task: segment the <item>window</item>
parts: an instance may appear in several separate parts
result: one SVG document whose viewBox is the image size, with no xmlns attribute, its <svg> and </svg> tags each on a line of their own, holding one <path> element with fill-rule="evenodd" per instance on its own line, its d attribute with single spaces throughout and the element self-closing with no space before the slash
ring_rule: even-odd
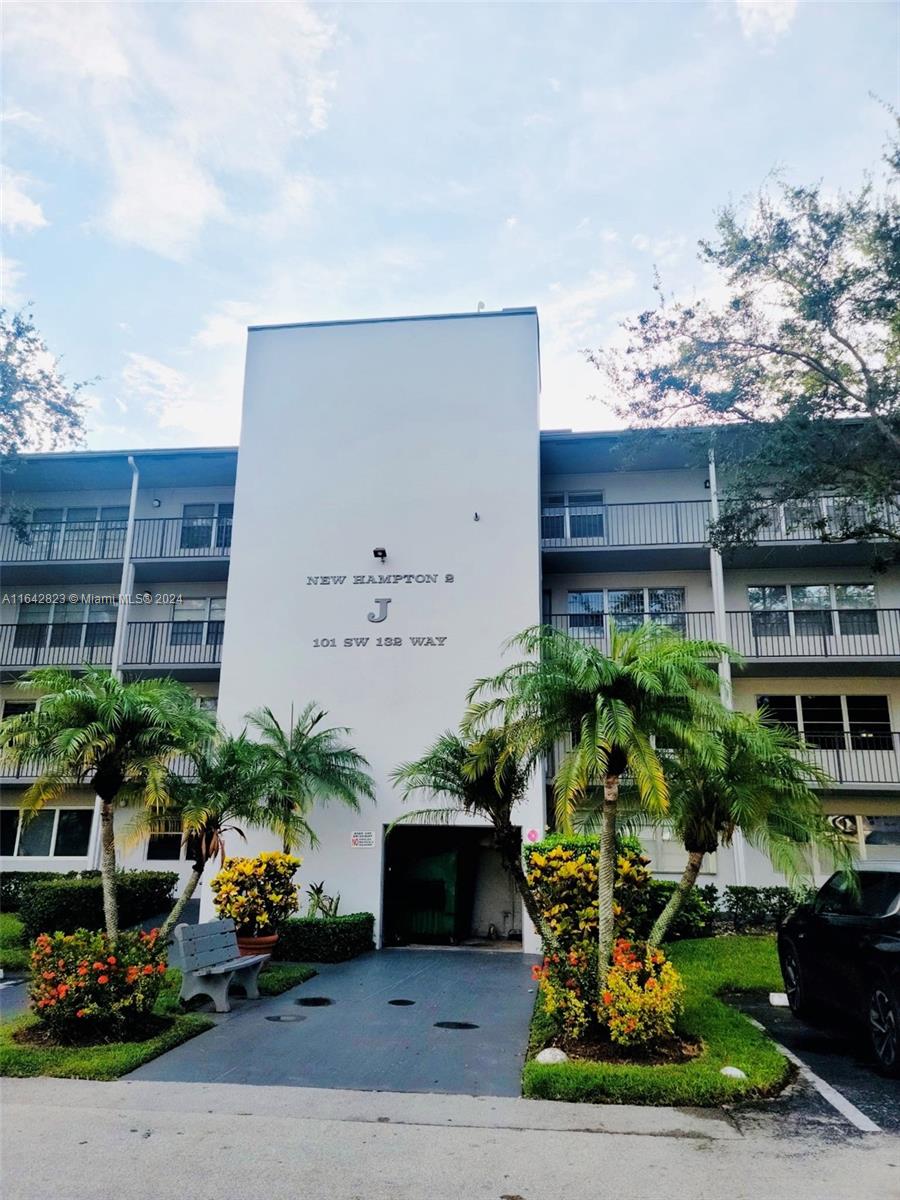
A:
<svg viewBox="0 0 900 1200">
<path fill-rule="evenodd" d="M 180 549 L 206 549 L 212 546 L 222 550 L 230 548 L 233 513 L 233 502 L 223 502 L 218 504 L 212 503 L 184 504 L 183 509 L 180 539 Z"/>
<path fill-rule="evenodd" d="M 217 519 L 215 544 L 218 549 L 228 549 L 231 545 L 231 541 L 233 517 L 233 503 L 220 503 L 217 507 Z"/>
<path fill-rule="evenodd" d="M 878 618 L 874 584 L 834 584 L 755 585 L 747 587 L 748 605 L 751 612 L 751 628 L 755 637 L 804 636 L 831 637 L 837 632 L 844 636 L 878 635 Z"/>
<path fill-rule="evenodd" d="M 760 695 L 756 697 L 758 707 L 767 709 L 768 720 L 800 733 L 808 744 L 823 749 L 892 750 L 892 740 L 889 704 L 887 696 L 869 695 Z"/>
<path fill-rule="evenodd" d="M 887 861 L 900 862 L 900 814 L 894 815 L 860 816 L 858 820 L 863 843 L 865 859 L 871 861 Z M 900 887 L 900 877 L 897 877 L 897 886 Z"/>
<path fill-rule="evenodd" d="M 183 510 L 180 543 L 180 549 L 199 549 L 209 547 L 211 543 L 213 525 L 215 514 L 215 505 L 211 503 L 185 504 Z"/>
<path fill-rule="evenodd" d="M 200 646 L 204 644 L 220 648 L 223 637 L 226 599 L 222 597 L 199 597 L 197 598 L 185 598 L 173 605 L 173 622 L 170 635 L 170 646 Z"/>
<path fill-rule="evenodd" d="M 85 630 L 85 648 L 111 647 L 115 637 L 115 630 L 117 618 L 117 605 L 112 602 L 107 603 L 90 605 L 87 616 L 87 624 Z"/>
<path fill-rule="evenodd" d="M 217 711 L 218 696 L 202 696 L 198 698 L 198 706 L 200 710 L 211 713 L 215 715 Z"/>
<path fill-rule="evenodd" d="M 3 702 L 2 715 L 3 719 L 24 714 L 33 711 L 36 707 L 36 701 L 15 701 L 7 700 Z"/>
<path fill-rule="evenodd" d="M 560 492 L 545 493 L 542 502 L 542 539 L 551 540 L 588 539 L 592 541 L 603 540 L 605 532 L 605 514 L 602 491 L 582 492 Z"/>
<path fill-rule="evenodd" d="M 162 861 L 176 861 L 181 858 L 182 842 L 183 835 L 180 823 L 177 819 L 161 818 L 155 825 L 154 829 L 149 835 L 146 854 L 147 860 Z"/>
<path fill-rule="evenodd" d="M 23 823 L 19 810 L 11 809 L 2 810 L 2 855 L 23 857 L 55 857 L 78 858 L 86 856 L 89 848 L 93 819 L 93 808 L 45 808 Z"/>
<path fill-rule="evenodd" d="M 36 649 L 41 647 L 45 644 L 53 606 L 42 604 L 20 604 L 18 612 L 17 621 L 13 644 L 16 649 Z"/>
<path fill-rule="evenodd" d="M 590 592 L 568 592 L 568 621 L 570 630 L 577 630 L 586 629 L 598 631 L 602 630 L 603 626 L 604 596 L 602 591 Z"/>
<path fill-rule="evenodd" d="M 0 854 L 4 857 L 10 857 L 14 855 L 18 828 L 18 811 L 14 809 L 1 809 L 0 814 Z"/>
<path fill-rule="evenodd" d="M 120 557 L 124 550 L 124 543 L 129 511 L 128 505 L 101 507 L 97 538 L 97 557 L 105 558 Z"/>
<path fill-rule="evenodd" d="M 685 589 L 672 587 L 653 588 L 610 589 L 568 593 L 568 630 L 590 628 L 597 631 L 604 627 L 604 611 L 614 619 L 618 628 L 624 630 L 633 630 L 646 621 L 656 621 L 683 633 L 685 629 Z"/>
</svg>

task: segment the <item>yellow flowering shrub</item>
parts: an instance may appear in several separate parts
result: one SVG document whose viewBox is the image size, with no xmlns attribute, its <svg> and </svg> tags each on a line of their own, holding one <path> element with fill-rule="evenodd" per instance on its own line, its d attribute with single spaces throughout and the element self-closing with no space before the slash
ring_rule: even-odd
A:
<svg viewBox="0 0 900 1200">
<path fill-rule="evenodd" d="M 292 880 L 302 861 L 299 857 L 274 851 L 264 852 L 253 858 L 234 857 L 226 859 L 224 866 L 211 882 L 216 911 L 221 918 L 232 918 L 238 931 L 245 936 L 263 936 L 277 932 L 281 922 L 299 910 L 298 890 Z"/>
<path fill-rule="evenodd" d="M 542 910 L 547 927 L 558 945 L 567 950 L 584 946 L 596 940 L 598 929 L 598 848 L 596 839 L 558 843 L 545 848 L 537 845 L 530 853 L 527 864 L 527 878 Z M 617 936 L 633 933 L 630 915 L 640 907 L 641 894 L 650 879 L 649 860 L 632 847 L 622 845 L 617 856 L 614 896 L 614 913 Z"/>
<path fill-rule="evenodd" d="M 660 949 L 647 946 L 637 946 L 622 938 L 615 945 L 612 963 L 601 998 L 604 1019 L 612 1041 L 630 1047 L 648 1047 L 671 1038 L 674 1033 L 676 1020 L 682 1009 L 684 988 L 679 974 Z"/>
</svg>

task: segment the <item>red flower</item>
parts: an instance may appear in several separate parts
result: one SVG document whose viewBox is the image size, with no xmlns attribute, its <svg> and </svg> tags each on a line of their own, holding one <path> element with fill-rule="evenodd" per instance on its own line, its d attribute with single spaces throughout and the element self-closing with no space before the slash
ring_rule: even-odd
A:
<svg viewBox="0 0 900 1200">
<path fill-rule="evenodd" d="M 117 959 L 114 955 L 110 955 L 107 959 L 107 962 L 112 965 L 114 965 L 117 963 Z"/>
<path fill-rule="evenodd" d="M 607 1006 L 611 1004 L 613 1000 L 613 994 L 609 991 L 604 991 L 602 994 L 602 1000 L 603 1004 Z"/>
<path fill-rule="evenodd" d="M 108 975 L 102 974 L 97 977 L 97 983 L 103 985 L 108 983 Z"/>
<path fill-rule="evenodd" d="M 59 998 L 62 999 L 67 995 L 68 990 L 68 986 L 64 984 L 60 984 L 57 988 L 56 991 Z"/>
<path fill-rule="evenodd" d="M 143 969 L 143 975 L 149 975 L 153 974 L 154 970 L 153 966 L 151 964 L 147 964 Z"/>
<path fill-rule="evenodd" d="M 77 1018 L 81 1018 L 85 1016 L 85 1010 L 83 1009 L 78 1009 L 75 1014 Z"/>
<path fill-rule="evenodd" d="M 157 968 L 158 973 L 165 974 L 166 970 L 166 964 L 160 963 Z"/>
</svg>

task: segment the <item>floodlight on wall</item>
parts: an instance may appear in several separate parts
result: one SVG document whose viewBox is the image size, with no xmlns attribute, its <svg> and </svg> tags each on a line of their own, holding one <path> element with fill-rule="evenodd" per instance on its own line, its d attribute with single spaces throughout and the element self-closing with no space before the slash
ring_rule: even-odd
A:
<svg viewBox="0 0 900 1200">
<path fill-rule="evenodd" d="M 384 563 L 387 557 L 387 552 L 385 548 L 381 547 L 376 547 L 372 552 L 374 557 Z"/>
<path fill-rule="evenodd" d="M 157 508 L 161 507 L 161 500 L 157 498 L 152 499 L 152 507 Z"/>
</svg>

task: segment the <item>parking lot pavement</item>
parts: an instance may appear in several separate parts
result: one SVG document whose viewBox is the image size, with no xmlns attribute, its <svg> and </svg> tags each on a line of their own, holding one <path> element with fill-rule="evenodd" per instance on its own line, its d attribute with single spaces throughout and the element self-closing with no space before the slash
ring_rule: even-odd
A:
<svg viewBox="0 0 900 1200">
<path fill-rule="evenodd" d="M 7 977 L 0 979 L 0 1020 L 16 1016 L 25 1011 L 28 1003 L 27 982 L 24 977 Z"/>
<path fill-rule="evenodd" d="M 762 1024 L 772 1037 L 793 1053 L 811 1070 L 884 1131 L 891 1133 L 900 1133 L 900 1081 L 888 1079 L 878 1073 L 869 1057 L 863 1036 L 854 1037 L 847 1031 L 831 1026 L 810 1026 L 796 1019 L 788 1009 L 770 1006 L 767 998 L 742 997 L 733 1002 L 745 1012 Z"/>
</svg>

